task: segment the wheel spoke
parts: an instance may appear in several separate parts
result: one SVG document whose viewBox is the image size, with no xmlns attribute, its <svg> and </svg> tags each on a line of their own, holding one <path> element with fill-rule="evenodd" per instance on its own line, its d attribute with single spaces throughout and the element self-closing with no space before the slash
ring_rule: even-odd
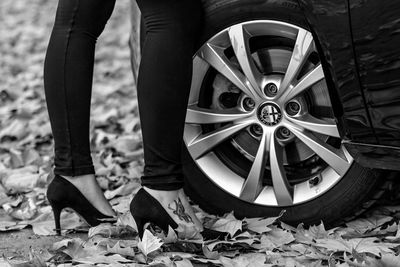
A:
<svg viewBox="0 0 400 267">
<path fill-rule="evenodd" d="M 290 185 L 287 179 L 285 171 L 283 165 L 283 148 L 278 142 L 276 138 L 271 138 L 270 143 L 270 153 L 269 153 L 271 173 L 273 186 L 278 205 L 283 206 L 288 206 L 293 204 L 293 189 Z"/>
<path fill-rule="evenodd" d="M 200 50 L 197 55 L 204 60 L 225 77 L 230 81 L 244 93 L 250 97 L 256 97 L 257 93 L 253 90 L 250 84 L 248 84 L 246 77 L 240 72 L 226 56 L 224 53 L 224 48 L 208 43 L 207 42 Z"/>
<path fill-rule="evenodd" d="M 204 134 L 206 135 L 201 135 L 196 138 L 187 145 L 189 151 L 193 158 L 197 159 L 213 149 L 216 146 L 228 138 L 237 133 L 252 123 L 249 119 L 248 121 L 243 121 L 237 124 L 229 125 L 224 126 L 210 133 Z"/>
<path fill-rule="evenodd" d="M 309 114 L 307 114 L 298 118 L 294 117 L 288 117 L 288 121 L 289 120 L 293 123 L 302 127 L 310 131 L 330 136 L 339 138 L 340 136 L 336 123 L 332 119 L 328 121 L 319 119 Z"/>
<path fill-rule="evenodd" d="M 336 173 L 342 176 L 345 174 L 351 162 L 348 162 L 346 157 L 341 149 L 337 149 L 326 143 L 321 140 L 311 133 L 304 130 L 300 130 L 294 127 L 288 127 L 293 133 L 298 138 L 319 156 L 330 166 L 334 169 Z"/>
<path fill-rule="evenodd" d="M 296 41 L 290 61 L 284 78 L 281 83 L 280 88 L 281 92 L 284 92 L 296 79 L 301 69 L 304 65 L 313 49 L 313 38 L 311 33 L 303 29 L 299 29 Z"/>
<path fill-rule="evenodd" d="M 303 77 L 292 89 L 288 90 L 285 91 L 282 97 L 287 101 L 294 98 L 295 97 L 307 89 L 311 86 L 324 79 L 324 75 L 323 71 L 322 66 L 320 63 L 319 65 Z"/>
<path fill-rule="evenodd" d="M 212 124 L 229 122 L 233 122 L 238 120 L 243 119 L 249 116 L 249 113 L 243 112 L 235 108 L 231 109 L 212 111 L 208 109 L 197 107 L 197 105 L 192 105 L 188 107 L 186 118 L 186 123 L 193 124 Z"/>
<path fill-rule="evenodd" d="M 269 143 L 270 135 L 264 134 L 263 133 L 256 156 L 251 169 L 245 182 L 241 190 L 240 198 L 246 201 L 254 202 L 258 196 L 262 189 L 262 182 L 266 165 L 266 162 L 268 157 Z"/>
<path fill-rule="evenodd" d="M 251 52 L 249 46 L 249 40 L 251 36 L 244 27 L 240 24 L 230 27 L 229 34 L 232 46 L 243 72 L 247 78 L 253 88 L 257 91 L 258 95 L 262 97 L 261 89 L 262 79 L 263 79 L 262 75 L 257 68 L 252 57 Z"/>
</svg>

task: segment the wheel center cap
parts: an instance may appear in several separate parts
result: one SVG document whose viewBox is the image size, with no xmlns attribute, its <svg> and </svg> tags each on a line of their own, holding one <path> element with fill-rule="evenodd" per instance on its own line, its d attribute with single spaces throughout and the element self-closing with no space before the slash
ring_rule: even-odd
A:
<svg viewBox="0 0 400 267">
<path fill-rule="evenodd" d="M 259 107 L 258 112 L 258 117 L 261 122 L 268 126 L 274 126 L 281 122 L 282 118 L 282 114 L 281 110 L 279 106 L 273 103 L 264 103 Z"/>
</svg>

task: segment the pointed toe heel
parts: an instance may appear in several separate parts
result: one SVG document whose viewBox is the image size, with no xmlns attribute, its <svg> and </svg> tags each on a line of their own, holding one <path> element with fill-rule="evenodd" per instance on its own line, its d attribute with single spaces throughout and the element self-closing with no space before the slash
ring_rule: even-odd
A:
<svg viewBox="0 0 400 267">
<path fill-rule="evenodd" d="M 109 222 L 116 222 L 116 218 L 113 216 L 104 215 L 94 207 L 76 187 L 71 183 L 69 181 L 56 174 L 53 180 L 48 187 L 47 192 L 47 198 L 52 208 L 54 216 L 55 222 L 55 230 L 58 235 L 61 235 L 61 218 L 60 220 L 61 211 L 65 208 L 70 208 L 74 211 L 90 225 L 91 227 L 96 226 L 106 221 Z"/>
</svg>

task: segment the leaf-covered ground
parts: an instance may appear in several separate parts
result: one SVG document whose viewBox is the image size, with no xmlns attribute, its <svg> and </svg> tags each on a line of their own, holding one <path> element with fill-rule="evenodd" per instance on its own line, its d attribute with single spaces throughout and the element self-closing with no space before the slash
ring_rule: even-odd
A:
<svg viewBox="0 0 400 267">
<path fill-rule="evenodd" d="M 112 205 L 120 214 L 118 223 L 114 225 L 104 224 L 89 230 L 75 213 L 64 211 L 62 217 L 63 237 L 55 237 L 53 216 L 45 196 L 52 162 L 53 146 L 49 122 L 44 99 L 42 74 L 44 55 L 54 17 L 57 0 L 0 0 L 0 7 L 0 266 L 68 266 L 73 265 L 90 266 L 94 265 L 103 266 L 260 266 L 400 266 L 399 248 L 400 236 L 400 206 L 390 205 L 376 207 L 365 216 L 338 228 L 326 230 L 322 224 L 308 228 L 301 226 L 293 227 L 280 222 L 278 218 L 265 218 L 237 220 L 231 213 L 219 218 L 205 213 L 195 206 L 198 215 L 208 227 L 230 233 L 225 240 L 204 241 L 200 239 L 178 236 L 171 230 L 166 237 L 155 228 L 145 232 L 143 240 L 138 239 L 135 225 L 128 211 L 129 202 L 140 186 L 139 178 L 143 168 L 142 145 L 135 89 L 131 72 L 127 42 L 129 37 L 129 0 L 118 0 L 114 14 L 99 42 L 96 59 L 93 94 L 91 140 L 98 179 Z"/>
</svg>

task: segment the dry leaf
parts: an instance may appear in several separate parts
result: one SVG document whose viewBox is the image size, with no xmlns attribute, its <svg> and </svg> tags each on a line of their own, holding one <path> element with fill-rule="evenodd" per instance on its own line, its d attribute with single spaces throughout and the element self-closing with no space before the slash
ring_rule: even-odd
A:
<svg viewBox="0 0 400 267">
<path fill-rule="evenodd" d="M 110 191 L 106 191 L 104 195 L 109 200 L 117 196 L 123 196 L 130 195 L 136 190 L 142 186 L 136 181 L 133 181 L 126 184 L 122 185 L 118 188 L 114 190 Z"/>
<path fill-rule="evenodd" d="M 118 226 L 126 227 L 130 227 L 136 231 L 136 232 L 138 231 L 136 223 L 130 211 L 125 212 L 125 213 L 118 216 L 117 225 Z"/>
<path fill-rule="evenodd" d="M 275 217 L 261 218 L 245 218 L 244 220 L 246 228 L 260 234 L 263 233 L 271 231 L 271 230 L 268 226 L 272 225 L 274 223 L 280 218 L 282 217 L 285 212 L 284 209 L 279 215 Z"/>
<path fill-rule="evenodd" d="M 288 244 L 296 240 L 295 239 L 293 235 L 293 234 L 287 231 L 277 228 L 274 229 L 267 233 L 262 235 L 260 241 L 262 243 L 252 246 L 262 251 L 267 250 L 272 250 Z"/>
<path fill-rule="evenodd" d="M 85 257 L 78 257 L 73 259 L 74 262 L 82 263 L 86 264 L 95 265 L 102 264 L 100 263 L 106 264 L 109 266 L 127 266 L 125 265 L 120 263 L 131 263 L 132 261 L 125 258 L 120 255 L 116 254 L 111 255 L 107 256 L 99 254 L 93 254 Z"/>
<path fill-rule="evenodd" d="M 115 226 L 109 223 L 103 223 L 97 226 L 96 226 L 89 229 L 88 237 L 91 238 L 94 236 L 99 235 L 103 237 L 114 238 L 118 238 L 124 236 L 131 236 L 135 233 L 131 227 L 121 226 L 123 225 Z"/>
<path fill-rule="evenodd" d="M 354 250 L 359 253 L 363 253 L 367 252 L 379 256 L 382 254 L 389 254 L 394 252 L 389 248 L 393 248 L 397 246 L 396 244 L 388 243 L 376 242 L 379 240 L 376 238 L 357 238 L 348 240 L 340 239 L 320 239 L 316 240 L 316 246 L 324 248 L 328 250 L 328 251 L 337 252 L 339 251 L 351 253 Z"/>
<path fill-rule="evenodd" d="M 142 253 L 146 256 L 151 253 L 159 249 L 163 244 L 161 240 L 157 237 L 153 236 L 149 230 L 145 229 L 143 237 L 139 243 L 138 242 L 138 247 Z"/>
<path fill-rule="evenodd" d="M 163 239 L 163 243 L 166 244 L 175 243 L 178 239 L 178 237 L 176 233 L 171 227 L 172 226 L 168 226 L 168 231 L 167 236 Z"/>
<path fill-rule="evenodd" d="M 175 261 L 174 262 L 176 266 L 177 267 L 193 267 L 193 264 L 191 263 L 192 262 L 186 259 L 181 259 L 183 260 Z"/>
<path fill-rule="evenodd" d="M 210 250 L 208 246 L 202 246 L 203 255 L 208 259 L 218 260 L 220 256 L 220 252 L 219 254 L 218 251 L 214 251 Z"/>
<path fill-rule="evenodd" d="M 234 267 L 266 267 L 265 262 L 266 258 L 265 254 L 257 253 L 249 253 L 251 254 L 242 255 L 233 259 L 230 259 L 226 257 L 222 257 L 220 258 L 221 264 L 225 267 L 225 266 Z"/>
<path fill-rule="evenodd" d="M 200 242 L 202 242 L 203 238 L 199 231 L 198 230 L 195 225 L 193 225 L 179 224 L 178 228 L 175 229 L 175 230 L 178 234 L 178 238 L 182 240 L 189 240 L 191 241 L 196 240 Z"/>
<path fill-rule="evenodd" d="M 40 175 L 37 173 L 17 173 L 9 175 L 9 176 L 2 179 L 3 186 L 8 190 L 9 190 L 15 193 L 22 192 L 26 192 L 31 190 L 35 187 L 40 183 Z"/>
<path fill-rule="evenodd" d="M 135 252 L 133 248 L 131 247 L 122 247 L 120 242 L 119 241 L 112 247 L 111 248 L 108 244 L 107 247 L 107 251 L 110 253 L 119 254 L 123 256 L 129 256 L 133 257 L 135 256 Z"/>
<path fill-rule="evenodd" d="M 389 216 L 377 215 L 372 215 L 374 216 L 370 216 L 367 218 L 360 218 L 347 223 L 346 224 L 348 227 L 353 229 L 360 233 L 365 233 L 378 227 L 383 225 L 383 224 L 393 220 L 393 217 Z"/>
<path fill-rule="evenodd" d="M 0 221 L 0 232 L 4 232 L 9 231 L 19 230 L 24 228 L 27 227 L 27 224 L 23 224 L 13 221 Z"/>
<path fill-rule="evenodd" d="M 242 230 L 242 221 L 238 220 L 234 217 L 233 213 L 229 213 L 223 218 L 218 219 L 212 226 L 211 229 L 222 232 L 226 232 L 230 234 L 232 237 L 237 232 L 241 230 Z"/>
</svg>

